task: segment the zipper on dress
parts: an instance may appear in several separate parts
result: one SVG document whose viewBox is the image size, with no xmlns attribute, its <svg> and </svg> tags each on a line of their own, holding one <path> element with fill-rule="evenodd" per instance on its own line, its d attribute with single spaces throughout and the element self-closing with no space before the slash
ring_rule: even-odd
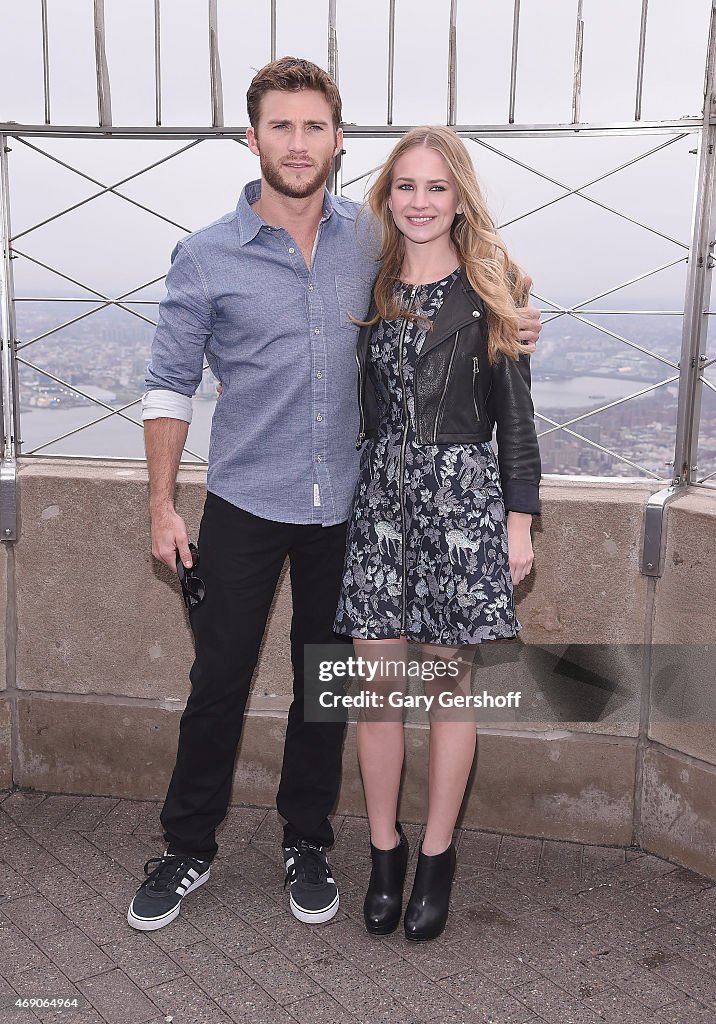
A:
<svg viewBox="0 0 716 1024">
<path fill-rule="evenodd" d="M 399 339 L 398 365 L 402 391 L 403 413 L 403 435 L 401 445 L 399 468 L 399 486 L 401 517 L 401 542 L 402 564 L 401 593 L 401 633 L 406 634 L 407 622 L 406 592 L 407 578 L 406 549 L 407 545 L 404 485 L 405 455 L 407 445 L 408 419 L 409 414 L 404 374 L 404 341 L 408 323 L 408 319 L 404 317 Z M 408 305 L 408 313 L 411 309 L 414 301 L 418 286 L 414 285 L 412 289 Z"/>
<path fill-rule="evenodd" d="M 441 419 L 446 397 L 447 390 L 456 351 L 459 339 L 459 329 L 456 333 L 446 375 L 445 384 L 438 404 L 434 426 L 432 443 L 436 445 L 437 441 L 438 426 Z"/>
<path fill-rule="evenodd" d="M 481 421 L 477 400 L 477 378 L 479 374 L 479 361 L 477 356 L 473 356 L 473 399 L 476 416 L 478 423 Z"/>
<path fill-rule="evenodd" d="M 365 439 L 364 402 L 362 375 L 362 369 L 356 346 L 355 354 L 358 370 L 359 394 L 359 431 L 356 443 L 356 450 L 360 449 Z"/>
</svg>

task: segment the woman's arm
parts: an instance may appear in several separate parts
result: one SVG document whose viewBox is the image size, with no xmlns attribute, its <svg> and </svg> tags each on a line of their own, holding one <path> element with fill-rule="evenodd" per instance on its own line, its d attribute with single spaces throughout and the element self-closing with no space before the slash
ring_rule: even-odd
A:
<svg viewBox="0 0 716 1024">
<path fill-rule="evenodd" d="M 539 494 L 541 465 L 530 390 L 529 358 L 522 356 L 516 362 L 504 356 L 492 367 L 494 411 L 497 424 L 498 459 L 507 518 L 508 556 L 513 585 L 517 586 L 532 570 L 533 554 L 530 530 L 533 515 L 540 513 Z"/>
<path fill-rule="evenodd" d="M 508 554 L 513 586 L 517 586 L 531 571 L 533 563 L 533 552 L 530 529 L 532 518 L 531 514 L 509 511 L 507 517 Z"/>
<path fill-rule="evenodd" d="M 531 397 L 529 358 L 521 355 L 517 361 L 502 355 L 491 367 L 492 385 L 490 394 L 491 416 L 497 424 L 496 432 L 500 477 L 506 510 L 534 515 L 540 513 L 539 488 L 541 473 L 541 462 L 534 420 L 534 411 Z"/>
</svg>

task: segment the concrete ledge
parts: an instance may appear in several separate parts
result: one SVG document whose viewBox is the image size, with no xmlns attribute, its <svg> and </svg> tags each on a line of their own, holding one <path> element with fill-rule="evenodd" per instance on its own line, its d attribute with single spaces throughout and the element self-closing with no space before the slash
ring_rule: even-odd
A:
<svg viewBox="0 0 716 1024">
<path fill-rule="evenodd" d="M 674 500 L 667 508 L 667 538 L 663 577 L 659 580 L 656 595 L 653 639 L 655 643 L 679 643 L 712 644 L 716 642 L 716 619 L 712 613 L 716 602 L 716 575 L 714 568 L 713 552 L 716 548 L 716 490 L 694 487 L 684 497 Z"/>
<path fill-rule="evenodd" d="M 5 690 L 7 683 L 7 672 L 6 649 L 7 638 L 6 634 L 7 622 L 7 600 L 8 566 L 7 544 L 0 542 L 0 691 Z"/>
<path fill-rule="evenodd" d="M 148 506 L 147 469 L 134 463 L 99 462 L 88 465 L 75 460 L 29 461 L 21 465 L 22 530 L 17 549 L 18 655 L 18 687 L 37 691 L 185 700 L 189 690 L 188 674 L 193 656 L 192 639 L 175 575 L 151 557 Z M 255 689 L 268 695 L 291 692 L 290 651 L 289 647 L 290 591 L 285 577 L 274 603 L 271 626 L 265 640 Z M 181 472 L 176 505 L 193 539 L 197 537 L 205 493 L 205 473 L 199 469 L 185 469 Z"/>
<path fill-rule="evenodd" d="M 641 843 L 645 849 L 716 879 L 716 768 L 679 753 L 659 747 L 653 746 L 646 751 L 641 816 Z"/>
<path fill-rule="evenodd" d="M 636 744 L 632 739 L 559 732 L 525 735 L 486 731 L 479 735 L 476 779 L 466 801 L 462 823 L 468 827 L 592 843 L 628 845 L 632 840 L 633 796 Z M 422 792 L 413 785 L 411 794 Z M 418 820 L 424 820 L 425 806 Z M 427 765 L 426 750 L 422 757 Z"/>
<path fill-rule="evenodd" d="M 9 701 L 4 698 L 0 698 L 0 788 L 5 789 L 12 787 L 13 783 L 12 760 L 11 723 L 11 713 Z"/>
<path fill-rule="evenodd" d="M 646 749 L 643 811 L 644 836 L 656 851 L 704 868 L 714 847 L 711 824 L 716 818 L 708 793 L 716 747 L 716 718 L 691 714 L 686 722 L 664 712 L 664 678 L 670 695 L 681 688 L 692 703 L 710 692 L 716 577 L 706 554 L 716 548 L 716 492 L 692 492 L 669 507 L 665 577 L 648 581 L 638 572 L 645 501 L 658 484 L 550 479 L 543 484 L 544 514 L 535 531 L 536 570 L 518 590 L 518 611 L 524 627 L 520 657 L 491 644 L 480 651 L 482 677 L 488 689 L 525 690 L 538 708 L 540 721 L 500 723 L 486 715 L 480 737 L 479 769 L 465 807 L 464 824 L 496 830 L 589 842 L 627 844 L 631 841 L 633 793 L 640 704 L 645 675 L 637 648 L 651 638 L 646 630 L 648 597 L 655 594 L 654 639 L 659 645 L 701 644 L 700 654 L 686 661 L 675 646 L 664 656 L 654 651 L 649 739 L 674 747 Z M 174 760 L 179 713 L 187 694 L 192 644 L 175 577 L 152 560 L 149 548 L 146 468 L 136 463 L 32 459 L 21 464 L 22 531 L 15 551 L 18 625 L 17 689 L 0 698 L 0 770 L 9 778 L 10 702 L 18 700 L 19 740 L 15 761 L 19 785 L 50 791 L 162 799 Z M 284 574 L 276 599 L 253 691 L 235 777 L 234 799 L 243 803 L 273 806 L 291 685 L 289 638 L 291 610 L 289 581 Z M 400 814 L 407 820 L 424 821 L 428 731 L 412 725 L 407 728 L 407 768 Z M 205 492 L 204 470 L 187 468 L 180 473 L 178 507 L 196 538 Z M 361 814 L 365 812 L 352 728 L 348 736 L 339 811 Z M 578 721 L 585 701 L 598 711 L 590 722 Z M 6 580 L 6 552 L 0 546 L 0 572 Z M 565 645 L 556 670 L 554 651 Z M 4 612 L 4 584 L 0 588 L 0 613 Z"/>
<path fill-rule="evenodd" d="M 517 590 L 518 615 L 524 626 L 524 640 L 534 643 L 639 643 L 643 641 L 646 605 L 647 581 L 640 573 L 639 563 L 645 504 L 650 494 L 657 490 L 659 485 L 651 483 L 606 482 L 593 484 L 553 479 L 544 480 L 541 487 L 543 511 L 534 528 L 535 567 L 532 575 Z"/>
<path fill-rule="evenodd" d="M 632 801 L 635 747 L 634 740 L 563 733 L 522 733 L 487 730 L 480 734 L 477 777 L 465 808 L 463 825 L 577 841 L 628 844 L 631 840 Z M 163 799 L 174 762 L 180 715 L 158 708 L 117 703 L 109 704 L 37 696 L 32 699 L 22 696 L 19 704 L 22 787 L 52 792 L 104 795 L 137 799 Z M 244 805 L 275 806 L 285 728 L 285 717 L 266 714 L 248 715 L 235 772 L 233 800 Z M 423 821 L 426 813 L 428 732 L 424 727 L 406 728 L 406 770 L 400 812 L 405 821 Z M 350 727 L 346 741 L 343 782 L 337 809 L 339 813 L 366 814 L 355 749 L 355 728 Z"/>
</svg>

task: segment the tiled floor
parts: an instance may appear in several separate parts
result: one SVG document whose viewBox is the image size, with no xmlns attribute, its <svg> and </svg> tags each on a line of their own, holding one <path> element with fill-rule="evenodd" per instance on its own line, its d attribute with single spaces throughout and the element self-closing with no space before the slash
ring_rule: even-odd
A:
<svg viewBox="0 0 716 1024">
<path fill-rule="evenodd" d="M 330 924 L 311 928 L 295 921 L 288 911 L 279 847 L 280 828 L 274 811 L 234 807 L 222 830 L 221 847 L 210 882 L 185 901 L 180 918 L 162 931 L 138 934 L 126 925 L 126 909 L 148 859 L 161 851 L 157 804 L 15 792 L 0 794 L 0 997 L 81 997 L 85 1008 L 65 1010 L 60 1016 L 72 1024 L 350 1024 L 414 1024 L 644 1022 L 651 1024 L 715 1024 L 716 1012 L 716 885 L 710 880 L 652 857 L 634 852 L 465 831 L 459 835 L 459 864 L 448 928 L 439 941 L 409 945 L 400 931 L 383 939 L 367 936 L 362 925 L 362 898 L 369 870 L 367 825 L 363 819 L 336 818 L 337 841 L 330 858 L 341 890 L 341 911 Z M 0 1010 L 0 1023 L 58 1019 L 57 1010 Z M 413 851 L 420 836 L 420 826 L 405 826 Z"/>
</svg>

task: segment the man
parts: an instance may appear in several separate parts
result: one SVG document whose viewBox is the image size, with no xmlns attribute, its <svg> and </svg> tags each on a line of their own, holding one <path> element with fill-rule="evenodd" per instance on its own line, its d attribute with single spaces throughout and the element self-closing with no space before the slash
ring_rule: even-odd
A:
<svg viewBox="0 0 716 1024">
<path fill-rule="evenodd" d="M 285 56 L 259 71 L 247 92 L 249 149 L 260 158 L 261 180 L 246 185 L 235 212 L 182 240 L 174 250 L 148 371 L 144 413 L 154 556 L 174 569 L 177 550 L 185 567 L 192 567 L 186 526 L 173 507 L 177 471 L 191 416 L 191 398 L 201 379 L 204 356 L 223 387 L 212 424 L 206 502 L 198 539 L 205 598 L 190 611 L 196 657 L 190 674 L 192 689 L 181 723 L 177 759 L 161 816 L 167 851 L 144 866 L 147 877 L 129 906 L 128 924 L 143 931 L 161 928 L 177 916 L 183 896 L 207 881 L 217 848 L 214 832 L 226 814 L 247 697 L 273 595 L 285 557 L 289 558 L 293 608 L 291 643 L 294 683 L 276 806 L 284 819 L 283 854 L 292 914 L 308 924 L 328 921 L 337 913 L 339 897 L 325 851 L 335 840 L 329 818 L 338 794 L 344 724 L 303 722 L 304 645 L 336 642 L 332 629 L 343 563 L 345 527 L 357 471 L 356 336 L 351 316 L 361 316 L 368 307 L 376 257 L 375 246 L 356 229 L 357 204 L 325 191 L 334 157 L 342 150 L 341 97 L 328 73 L 308 62 Z M 524 311 L 521 334 L 531 351 L 540 329 L 537 310 Z"/>
</svg>

